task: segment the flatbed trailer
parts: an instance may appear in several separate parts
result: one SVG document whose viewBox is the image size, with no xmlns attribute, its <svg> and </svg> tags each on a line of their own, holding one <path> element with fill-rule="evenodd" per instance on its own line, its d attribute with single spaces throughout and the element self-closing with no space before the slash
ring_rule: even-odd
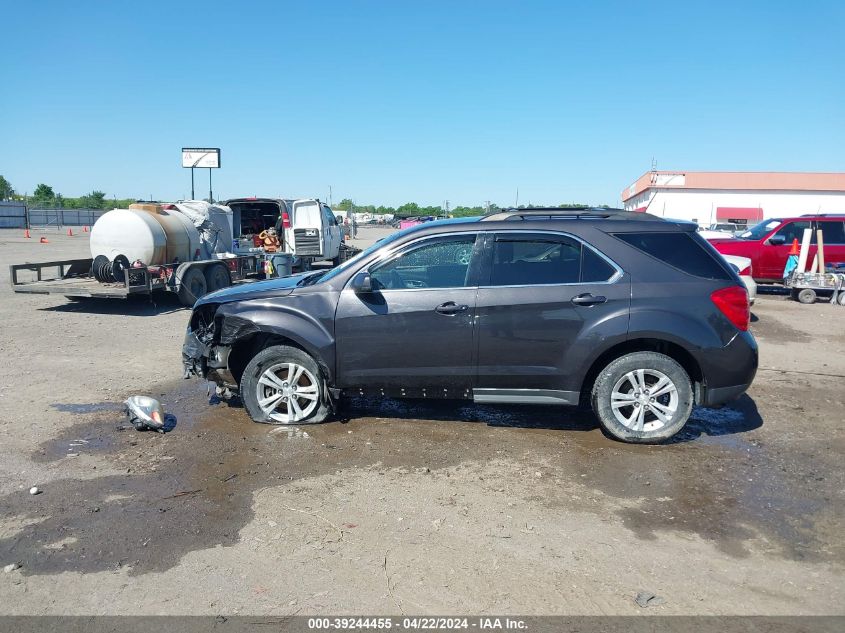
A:
<svg viewBox="0 0 845 633">
<path fill-rule="evenodd" d="M 212 291 L 227 287 L 234 281 L 263 276 L 263 254 L 250 254 L 228 258 L 126 268 L 122 272 L 123 278 L 112 282 L 103 282 L 96 279 L 92 272 L 93 258 L 17 264 L 10 265 L 10 278 L 13 291 L 17 293 L 36 294 L 59 294 L 73 298 L 126 298 L 132 295 L 152 295 L 154 291 L 176 292 L 184 305 L 192 305 L 199 297 Z"/>
</svg>

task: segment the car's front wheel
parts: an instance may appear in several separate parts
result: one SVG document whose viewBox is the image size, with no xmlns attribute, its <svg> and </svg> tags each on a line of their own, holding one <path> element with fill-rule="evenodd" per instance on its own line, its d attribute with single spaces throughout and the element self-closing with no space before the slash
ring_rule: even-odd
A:
<svg viewBox="0 0 845 633">
<path fill-rule="evenodd" d="M 621 357 L 608 364 L 597 377 L 592 392 L 592 406 L 603 428 L 612 436 L 622 441 L 638 443 L 656 443 L 668 439 L 681 430 L 689 418 L 693 403 L 693 393 L 690 377 L 681 365 L 668 356 L 654 352 L 635 352 Z"/>
<path fill-rule="evenodd" d="M 249 415 L 256 422 L 275 424 L 308 424 L 322 422 L 329 415 L 325 400 L 324 384 L 317 364 L 312 357 L 298 348 L 280 345 L 266 348 L 257 354 L 247 365 L 241 379 L 240 390 L 242 399 Z"/>
</svg>

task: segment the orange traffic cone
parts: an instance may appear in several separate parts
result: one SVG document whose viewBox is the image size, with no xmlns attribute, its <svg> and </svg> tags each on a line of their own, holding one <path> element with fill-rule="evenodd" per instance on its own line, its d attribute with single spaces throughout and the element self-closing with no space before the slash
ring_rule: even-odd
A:
<svg viewBox="0 0 845 633">
<path fill-rule="evenodd" d="M 40 243 L 49 243 L 49 240 L 45 237 L 41 237 L 40 239 Z"/>
<path fill-rule="evenodd" d="M 788 254 L 789 255 L 799 255 L 799 243 L 797 238 L 795 238 L 792 243 L 791 248 Z"/>
<path fill-rule="evenodd" d="M 31 237 L 29 229 L 25 229 L 25 231 L 24 238 L 28 238 L 27 239 L 31 238 Z"/>
<path fill-rule="evenodd" d="M 68 228 L 67 231 L 67 236 L 73 236 L 73 233 L 71 228 Z"/>
</svg>

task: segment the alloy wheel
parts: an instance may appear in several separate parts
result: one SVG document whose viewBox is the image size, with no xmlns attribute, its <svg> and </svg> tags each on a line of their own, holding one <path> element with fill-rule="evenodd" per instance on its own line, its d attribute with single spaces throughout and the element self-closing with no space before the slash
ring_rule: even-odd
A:
<svg viewBox="0 0 845 633">
<path fill-rule="evenodd" d="M 627 373 L 615 383 L 611 393 L 611 409 L 617 421 L 628 429 L 640 432 L 652 432 L 661 429 L 670 423 L 677 412 L 679 402 L 678 389 L 668 376 L 654 369 L 638 369 Z"/>
<path fill-rule="evenodd" d="M 279 363 L 270 367 L 263 372 L 257 383 L 257 402 L 262 411 L 273 421 L 288 424 L 302 421 L 312 414 L 319 403 L 319 387 L 316 377 L 306 368 L 295 363 Z"/>
</svg>

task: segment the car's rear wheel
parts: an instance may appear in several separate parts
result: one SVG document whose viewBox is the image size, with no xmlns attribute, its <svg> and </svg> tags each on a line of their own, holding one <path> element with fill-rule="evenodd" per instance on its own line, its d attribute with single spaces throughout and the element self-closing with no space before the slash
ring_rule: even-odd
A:
<svg viewBox="0 0 845 633">
<path fill-rule="evenodd" d="M 654 352 L 636 352 L 621 357 L 613 361 L 604 368 L 597 378 L 592 391 L 592 407 L 602 426 L 610 435 L 625 442 L 644 443 L 656 443 L 670 438 L 683 428 L 690 416 L 693 403 L 693 393 L 690 377 L 681 365 L 668 356 Z"/>
<path fill-rule="evenodd" d="M 317 364 L 308 354 L 297 348 L 286 346 L 272 346 L 261 351 L 247 365 L 241 379 L 241 397 L 250 416 L 256 422 L 275 424 L 306 424 L 323 422 L 328 414 L 328 408 L 325 403 L 324 384 Z"/>
</svg>

